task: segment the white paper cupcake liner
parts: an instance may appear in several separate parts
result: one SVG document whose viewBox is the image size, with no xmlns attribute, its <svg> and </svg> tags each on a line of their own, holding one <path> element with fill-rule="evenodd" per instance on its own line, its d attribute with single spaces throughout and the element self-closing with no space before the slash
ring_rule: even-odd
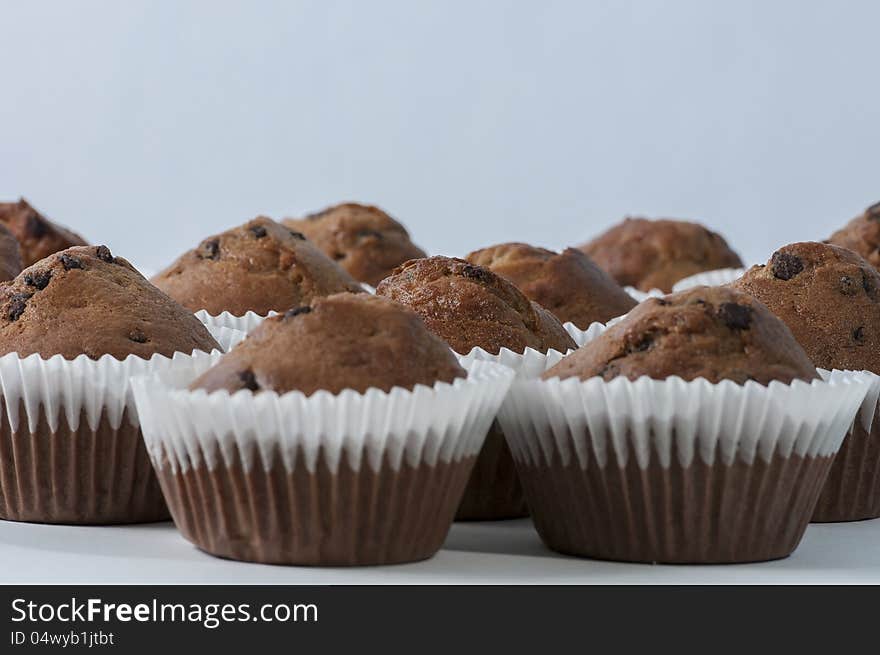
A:
<svg viewBox="0 0 880 655">
<path fill-rule="evenodd" d="M 663 467 L 668 469 L 674 444 L 682 466 L 687 467 L 696 456 L 709 465 L 718 459 L 728 466 L 737 457 L 750 464 L 756 456 L 768 461 L 774 453 L 814 457 L 833 455 L 838 449 L 871 386 L 864 373 L 833 371 L 810 383 L 795 380 L 790 386 L 774 381 L 766 387 L 751 381 L 741 386 L 727 380 L 714 385 L 701 378 L 687 382 L 675 376 L 662 381 L 644 378 L 634 381 L 621 377 L 607 382 L 598 377 L 581 382 L 578 378 L 518 381 L 513 384 L 498 416 L 516 459 L 537 464 L 553 450 L 561 456 L 564 466 L 573 458 L 584 469 L 592 456 L 602 468 L 613 462 L 622 468 L 632 456 L 643 470 L 655 456 Z M 569 434 L 590 434 L 590 443 L 570 439 Z M 545 362 L 547 369 L 560 359 L 551 355 Z"/>
<path fill-rule="evenodd" d="M 280 395 L 273 393 L 189 391 L 184 387 L 219 359 L 219 355 L 191 360 L 187 366 L 159 372 L 158 376 L 136 378 L 132 381 L 147 448 L 156 467 L 170 466 L 173 471 L 205 466 L 211 469 L 229 464 L 233 447 L 241 454 L 245 471 L 255 466 L 270 467 L 277 452 L 286 470 L 292 471 L 301 455 L 308 470 L 314 471 L 320 451 L 334 473 L 343 457 L 354 470 L 361 469 L 363 457 L 375 471 L 385 457 L 396 470 L 404 461 L 410 465 L 455 460 L 476 454 L 514 376 L 507 367 L 479 361 L 470 364 L 467 378 L 456 379 L 452 384 L 439 382 L 431 387 L 417 385 L 412 391 L 394 387 L 389 393 L 373 388 L 362 394 L 347 389 L 336 395 L 320 391 L 308 397 L 298 391 Z"/>
<path fill-rule="evenodd" d="M 148 360 L 132 355 L 121 361 L 107 355 L 95 361 L 83 355 L 69 361 L 58 355 L 45 359 L 36 354 L 22 358 L 14 352 L 0 357 L 0 506 L 0 516 L 7 519 L 59 523 L 114 523 L 164 519 L 168 516 L 141 439 L 137 412 L 129 383 L 132 376 L 165 371 L 194 360 L 211 358 L 210 354 L 196 351 L 192 354 L 177 353 L 171 358 L 156 354 Z M 244 338 L 245 334 L 225 328 L 209 329 L 223 348 L 228 349 Z"/>
<path fill-rule="evenodd" d="M 880 376 L 863 370 L 869 389 L 854 422 L 835 457 L 813 515 L 813 522 L 833 522 L 862 520 L 880 517 L 880 415 L 877 411 L 880 394 Z"/>
<path fill-rule="evenodd" d="M 667 294 L 659 289 L 654 288 L 648 291 L 643 291 L 631 286 L 625 286 L 623 290 L 638 302 L 641 302 L 650 297 L 661 297 Z"/>
<path fill-rule="evenodd" d="M 241 316 L 237 316 L 227 311 L 215 316 L 210 314 L 205 310 L 200 310 L 195 312 L 195 316 L 205 325 L 210 328 L 215 327 L 223 327 L 239 331 L 247 334 L 259 325 L 268 316 L 276 315 L 279 312 L 271 312 L 265 316 L 260 315 L 252 311 L 247 312 Z"/>
<path fill-rule="evenodd" d="M 701 286 L 720 286 L 728 284 L 741 277 L 746 270 L 745 268 L 725 268 L 700 273 L 684 278 L 673 285 L 673 292 L 678 292 Z"/>
<path fill-rule="evenodd" d="M 451 524 L 476 457 L 514 373 L 499 364 L 477 361 L 469 364 L 467 378 L 407 390 L 396 388 L 387 393 L 374 388 L 362 394 L 348 390 L 336 395 L 321 391 L 307 397 L 299 393 L 190 391 L 182 388 L 211 363 L 194 361 L 190 369 L 133 381 L 147 445 L 175 523 L 185 538 L 212 554 L 240 560 L 299 565 L 358 565 L 398 563 L 428 558 L 440 548 Z"/>
<path fill-rule="evenodd" d="M 766 387 L 750 381 L 741 386 L 727 380 L 714 384 L 702 379 L 687 382 L 675 377 L 664 380 L 615 378 L 515 380 L 498 418 L 510 445 L 537 530 L 548 547 L 570 554 L 624 561 L 684 563 L 713 563 L 759 561 L 787 556 L 796 548 L 810 519 L 835 454 L 865 398 L 870 383 L 861 372 L 832 371 L 809 383 L 797 380 L 788 385 L 773 381 Z M 544 361 L 547 369 L 561 358 L 555 354 Z"/>
</svg>

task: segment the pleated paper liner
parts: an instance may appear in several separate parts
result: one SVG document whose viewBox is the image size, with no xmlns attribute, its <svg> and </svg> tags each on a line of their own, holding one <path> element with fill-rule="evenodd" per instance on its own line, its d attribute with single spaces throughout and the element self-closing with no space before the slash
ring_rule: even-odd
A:
<svg viewBox="0 0 880 655">
<path fill-rule="evenodd" d="M 502 428 L 496 419 L 492 425 L 475 463 L 456 516 L 456 520 L 500 520 L 522 518 L 529 515 L 519 477 Z M 492 354 L 481 348 L 474 348 L 465 356 L 459 355 L 460 361 L 465 367 L 477 361 L 492 362 L 503 365 L 513 371 L 516 377 L 524 376 L 533 377 L 543 370 L 547 354 L 528 348 L 521 354 L 502 347 L 498 354 Z M 599 333 L 600 323 L 591 327 L 590 335 Z M 566 328 L 578 329 L 573 324 L 567 323 Z M 561 353 L 550 351 L 561 357 Z"/>
<path fill-rule="evenodd" d="M 539 379 L 515 381 L 498 417 L 507 436 L 538 532 L 550 549 L 582 556 L 635 562 L 712 563 L 748 562 L 785 557 L 795 549 L 807 525 L 831 463 L 868 390 L 869 382 L 862 373 L 834 371 L 811 383 L 804 382 L 737 385 L 727 380 L 715 385 L 703 380 L 615 380 Z M 544 363 L 547 368 L 560 358 L 554 355 Z"/>
<path fill-rule="evenodd" d="M 0 358 L 0 519 L 47 523 L 84 524 L 132 523 L 165 520 L 170 517 L 142 440 L 138 416 L 129 384 L 130 376 L 172 369 L 191 360 L 210 359 L 210 354 L 197 352 L 190 355 L 177 353 L 171 358 L 156 354 L 149 360 L 131 356 L 121 361 L 108 356 L 93 361 L 84 355 L 69 361 L 59 355 L 43 360 L 38 354 L 22 358 L 13 353 Z M 229 348 L 245 336 L 229 329 L 212 329 L 213 334 L 223 348 Z"/>
<path fill-rule="evenodd" d="M 197 310 L 195 315 L 202 323 L 209 327 L 224 327 L 248 333 L 259 325 L 266 318 L 277 314 L 280 312 L 271 311 L 264 315 L 249 311 L 240 316 L 224 311 L 217 315 L 212 315 L 205 310 Z M 366 293 L 375 295 L 375 288 L 362 282 L 361 285 Z"/>
<path fill-rule="evenodd" d="M 700 273 L 684 278 L 673 285 L 673 292 L 680 292 L 700 286 L 722 286 L 730 283 L 740 278 L 747 269 L 745 268 L 725 268 Z"/>
<path fill-rule="evenodd" d="M 207 327 L 220 327 L 237 330 L 246 334 L 255 328 L 267 317 L 277 314 L 277 312 L 271 312 L 265 316 L 260 315 L 252 311 L 247 312 L 241 316 L 237 316 L 227 311 L 225 311 L 215 316 L 210 314 L 205 310 L 200 310 L 195 312 L 195 316 Z"/>
<path fill-rule="evenodd" d="M 832 464 L 824 487 L 820 495 L 812 518 L 813 522 L 837 522 L 880 518 L 880 414 L 877 410 L 880 391 L 880 376 L 864 372 L 870 381 L 871 386 L 859 413 Z"/>
<path fill-rule="evenodd" d="M 185 538 L 209 553 L 239 560 L 283 564 L 340 566 L 401 563 L 430 557 L 440 548 L 451 524 L 474 461 L 514 374 L 509 368 L 488 362 L 470 362 L 467 378 L 408 390 L 396 388 L 387 393 L 373 388 L 362 394 L 347 390 L 337 395 L 319 391 L 308 398 L 300 393 L 187 391 L 186 385 L 210 365 L 210 361 L 193 361 L 190 367 L 132 381 L 147 448 L 176 525 Z"/>
</svg>

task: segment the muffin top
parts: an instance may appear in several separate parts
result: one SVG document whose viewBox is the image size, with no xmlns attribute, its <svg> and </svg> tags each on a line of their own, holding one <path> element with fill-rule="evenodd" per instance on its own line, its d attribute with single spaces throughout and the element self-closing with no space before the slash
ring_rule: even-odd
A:
<svg viewBox="0 0 880 655">
<path fill-rule="evenodd" d="M 153 283 L 191 311 L 205 310 L 214 316 L 226 311 L 240 317 L 249 310 L 261 315 L 306 304 L 316 297 L 345 291 L 358 292 L 362 290 L 349 274 L 328 258 L 300 233 L 289 229 L 266 217 L 258 217 L 240 226 L 206 239 L 196 248 L 185 253 L 168 268 L 153 278 Z"/>
<path fill-rule="evenodd" d="M 11 280 L 17 276 L 22 270 L 22 263 L 19 244 L 13 234 L 0 222 L 0 281 L 6 281 Z"/>
<path fill-rule="evenodd" d="M 633 381 L 643 376 L 660 380 L 677 375 L 687 381 L 702 377 L 714 384 L 726 379 L 741 384 L 751 379 L 765 386 L 774 379 L 787 384 L 795 379 L 810 380 L 818 377 L 815 368 L 786 325 L 765 306 L 748 294 L 725 287 L 698 287 L 661 298 L 649 298 L 636 307 L 626 318 L 545 372 L 543 379 L 577 377 L 583 380 L 598 376 L 608 381 L 621 375 Z"/>
<path fill-rule="evenodd" d="M 512 281 L 526 296 L 551 312 L 562 322 L 571 322 L 584 329 L 594 322 L 606 323 L 609 319 L 625 314 L 636 305 L 636 301 L 625 292 L 610 276 L 592 262 L 588 256 L 575 248 L 567 248 L 561 253 L 520 243 L 506 243 L 478 250 L 469 254 L 466 258 L 469 262 L 489 268 L 494 272 Z"/>
<path fill-rule="evenodd" d="M 50 256 L 25 270 L 12 281 L 0 283 L 0 355 L 15 352 L 22 356 L 38 353 L 44 358 L 59 354 L 68 360 L 84 354 L 95 360 L 106 353 L 120 360 L 132 354 L 147 359 L 156 353 L 170 357 L 176 352 L 191 353 L 196 350 L 208 351 L 221 348 L 200 321 L 190 312 L 154 287 L 124 259 L 113 256 L 107 246 L 70 248 Z"/>
<path fill-rule="evenodd" d="M 313 299 L 310 303 L 265 320 L 242 342 L 219 360 L 217 364 L 192 383 L 190 388 L 211 391 L 225 389 L 231 393 L 243 389 L 254 391 L 271 390 L 280 394 L 296 390 L 308 395 L 322 389 L 337 394 L 346 388 L 362 393 L 371 387 L 387 391 L 395 387 L 411 389 L 418 384 L 430 386 L 438 381 L 449 382 L 466 375 L 454 354 L 442 340 L 430 333 L 416 314 L 389 300 L 365 294 L 342 293 Z"/>
<path fill-rule="evenodd" d="M 431 258 L 412 260 L 399 267 L 377 287 L 377 294 L 390 298 L 410 308 L 420 315 L 429 329 L 443 339 L 457 352 L 465 354 L 475 347 L 480 347 L 495 355 L 504 347 L 519 353 L 530 347 L 543 353 L 553 348 L 563 353 L 577 346 L 555 317 L 541 306 L 531 301 L 510 282 L 486 268 L 460 259 L 437 256 Z"/>
<path fill-rule="evenodd" d="M 290 228 L 300 231 L 329 257 L 337 262 L 357 280 L 375 286 L 392 272 L 395 267 L 411 259 L 426 257 L 425 252 L 411 242 L 408 232 L 401 224 L 377 207 L 355 203 L 346 203 L 333 206 L 300 219 L 286 219 L 282 222 Z"/>
<path fill-rule="evenodd" d="M 816 366 L 829 369 L 869 370 L 880 375 L 880 273 L 856 253 L 834 245 L 808 242 L 788 245 L 775 252 L 767 264 L 753 267 L 730 286 L 756 297 L 786 323 Z"/>
<path fill-rule="evenodd" d="M 627 218 L 621 223 L 579 248 L 593 259 L 595 263 L 610 274 L 619 284 L 649 291 L 656 288 L 668 293 L 677 281 L 695 274 L 712 270 L 742 266 L 741 260 L 721 236 L 697 223 L 667 219 L 651 220 L 643 218 Z"/>
<path fill-rule="evenodd" d="M 20 199 L 16 203 L 0 203 L 0 223 L 4 224 L 18 241 L 23 265 L 28 266 L 54 253 L 73 246 L 87 245 L 86 241 L 77 234 L 45 218 L 24 199 Z"/>
<path fill-rule="evenodd" d="M 860 255 L 876 268 L 880 268 L 880 201 L 867 209 L 861 214 L 850 221 L 842 228 L 833 233 L 828 240 L 829 243 L 851 250 Z"/>
</svg>

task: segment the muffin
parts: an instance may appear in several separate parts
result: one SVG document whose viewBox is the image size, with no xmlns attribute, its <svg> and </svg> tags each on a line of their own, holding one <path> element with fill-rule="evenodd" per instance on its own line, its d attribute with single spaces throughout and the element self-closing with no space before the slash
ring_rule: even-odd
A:
<svg viewBox="0 0 880 655">
<path fill-rule="evenodd" d="M 22 264 L 19 243 L 5 225 L 0 224 L 0 282 L 14 279 L 22 271 Z"/>
<path fill-rule="evenodd" d="M 876 268 L 880 268 L 880 202 L 869 207 L 861 214 L 853 219 L 842 228 L 834 232 L 828 239 L 828 243 L 848 249 L 860 255 Z"/>
<path fill-rule="evenodd" d="M 128 391 L 128 377 L 166 368 L 196 352 L 221 348 L 200 321 L 146 281 L 125 259 L 114 257 L 106 246 L 70 248 L 45 258 L 0 287 L 0 382 L 3 393 L 0 423 L 0 518 L 32 522 L 90 524 L 141 522 L 168 519 L 168 513 L 142 440 L 138 417 Z"/>
<path fill-rule="evenodd" d="M 238 560 L 305 565 L 353 565 L 398 563 L 431 557 L 444 541 L 477 453 L 513 374 L 502 366 L 479 362 L 466 373 L 445 343 L 428 331 L 416 314 L 388 300 L 364 294 L 336 294 L 266 319 L 246 340 L 193 380 L 187 393 L 144 379 L 135 381 L 139 412 L 150 418 L 147 443 L 176 524 L 185 537 L 209 553 Z"/>
<path fill-rule="evenodd" d="M 728 563 L 766 560 L 788 556 L 800 541 L 835 453 L 868 388 L 860 374 L 836 372 L 823 380 L 784 323 L 753 297 L 732 289 L 703 287 L 642 303 L 624 319 L 567 357 L 549 356 L 543 373 L 514 384 L 499 413 L 537 530 L 547 546 L 563 553 L 621 561 L 681 563 Z"/>
<path fill-rule="evenodd" d="M 132 355 L 146 359 L 156 354 L 171 358 L 176 352 L 210 351 L 220 347 L 204 326 L 189 312 L 152 285 L 123 258 L 114 256 L 106 246 L 82 246 L 71 248 L 46 258 L 26 269 L 14 280 L 0 285 L 0 354 L 17 353 L 21 358 L 35 353 L 46 359 L 59 354 L 65 359 L 74 359 L 81 354 L 95 360 L 106 354 L 120 360 Z"/>
<path fill-rule="evenodd" d="M 343 203 L 299 219 L 290 218 L 282 220 L 286 226 L 302 233 L 328 256 L 335 261 L 357 280 L 375 286 L 399 265 L 411 259 L 426 257 L 425 252 L 411 242 L 408 232 L 401 224 L 377 207 L 355 203 Z"/>
<path fill-rule="evenodd" d="M 281 394 L 296 390 L 308 396 L 322 389 L 336 395 L 349 388 L 361 394 L 373 387 L 389 393 L 394 386 L 410 390 L 417 385 L 431 386 L 438 381 L 449 383 L 465 374 L 455 356 L 441 339 L 427 331 L 419 316 L 383 298 L 357 294 L 338 294 L 325 298 L 315 298 L 310 305 L 300 306 L 266 320 L 243 342 L 192 384 L 191 388 L 212 391 L 224 389 L 231 394 L 244 388 L 254 392 L 268 390 Z"/>
<path fill-rule="evenodd" d="M 346 291 L 357 292 L 362 288 L 341 268 L 329 259 L 300 233 L 289 229 L 266 217 L 258 217 L 240 226 L 206 239 L 196 248 L 185 253 L 169 267 L 153 278 L 152 282 L 178 302 L 192 311 L 204 310 L 213 317 L 226 311 L 238 317 L 250 311 L 262 316 L 309 303 L 313 298 Z"/>
<path fill-rule="evenodd" d="M 376 294 L 390 298 L 410 308 L 420 315 L 429 329 L 443 339 L 458 353 L 466 354 L 475 346 L 495 355 L 504 347 L 518 353 L 530 348 L 543 352 L 553 348 L 562 352 L 577 347 L 559 321 L 548 311 L 528 298 L 509 281 L 486 268 L 455 258 L 437 256 L 413 260 L 399 267 L 377 287 Z"/>
<path fill-rule="evenodd" d="M 43 216 L 24 199 L 14 203 L 0 203 L 0 221 L 13 235 L 19 243 L 21 259 L 24 267 L 29 266 L 52 254 L 70 247 L 87 245 L 86 241 L 76 233 L 51 221 Z"/>
<path fill-rule="evenodd" d="M 623 222 L 613 227 L 598 237 L 580 247 L 596 264 L 607 272 L 621 285 L 634 287 L 643 291 L 658 289 L 669 293 L 677 281 L 695 274 L 718 269 L 743 267 L 741 260 L 721 236 L 696 223 L 665 219 L 626 218 Z"/>
<path fill-rule="evenodd" d="M 787 385 L 796 379 L 809 380 L 817 377 L 815 367 L 786 326 L 765 306 L 750 296 L 724 287 L 700 287 L 663 298 L 650 298 L 644 301 L 622 321 L 545 373 L 544 379 L 578 377 L 583 380 L 596 376 L 608 381 L 620 376 L 633 380 L 646 376 L 660 381 L 675 375 L 686 381 L 702 378 L 712 383 L 730 380 L 738 384 L 751 380 L 766 385 L 775 379 Z"/>
<path fill-rule="evenodd" d="M 880 376 L 880 273 L 856 253 L 834 245 L 808 242 L 788 245 L 775 252 L 766 265 L 753 267 L 731 286 L 749 294 L 765 304 L 786 323 L 815 365 L 824 369 L 865 370 Z M 827 482 L 814 513 L 814 521 L 855 520 L 880 517 L 880 415 L 872 405 L 867 425 L 858 419 L 834 460 Z"/>
<path fill-rule="evenodd" d="M 464 355 L 476 347 L 500 358 L 504 348 L 519 354 L 530 348 L 543 353 L 553 349 L 564 352 L 577 346 L 555 317 L 539 305 L 530 301 L 512 283 L 484 267 L 446 256 L 408 261 L 378 285 L 377 292 L 410 308 L 420 315 L 429 329 L 447 342 L 455 351 Z M 491 520 L 526 516 L 527 512 L 521 489 L 504 435 L 497 423 L 492 425 L 469 482 L 456 518 L 462 520 Z"/>
<path fill-rule="evenodd" d="M 636 301 L 623 290 L 610 276 L 597 266 L 583 252 L 569 247 L 561 253 L 520 243 L 506 243 L 475 251 L 467 255 L 467 261 L 487 268 L 513 282 L 526 296 L 551 312 L 563 323 L 570 322 L 580 328 L 585 329 L 595 322 L 604 323 L 611 319 L 626 313 L 636 305 Z"/>
</svg>

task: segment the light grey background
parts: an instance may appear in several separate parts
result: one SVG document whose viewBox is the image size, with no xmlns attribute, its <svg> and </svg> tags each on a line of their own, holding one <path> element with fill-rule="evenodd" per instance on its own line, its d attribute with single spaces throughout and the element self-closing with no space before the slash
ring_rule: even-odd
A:
<svg viewBox="0 0 880 655">
<path fill-rule="evenodd" d="M 345 198 L 379 203 L 409 226 L 416 241 L 431 251 L 457 255 L 490 243 L 517 239 L 555 247 L 578 243 L 629 213 L 697 218 L 718 229 L 751 261 L 764 260 L 775 246 L 795 240 L 820 238 L 880 197 L 880 3 L 867 1 L 541 1 L 401 1 L 197 2 L 0 0 L 0 198 L 27 197 L 44 212 L 147 268 L 158 268 L 205 236 L 263 212 L 276 217 L 302 213 Z"/>
</svg>

